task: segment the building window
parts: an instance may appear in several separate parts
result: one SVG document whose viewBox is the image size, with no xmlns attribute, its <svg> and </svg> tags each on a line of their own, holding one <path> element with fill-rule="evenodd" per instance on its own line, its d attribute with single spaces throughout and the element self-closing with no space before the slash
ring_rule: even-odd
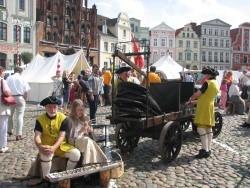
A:
<svg viewBox="0 0 250 188">
<path fill-rule="evenodd" d="M 209 29 L 209 35 L 212 35 L 212 29 Z"/>
<path fill-rule="evenodd" d="M 209 46 L 212 46 L 212 40 L 213 39 L 209 38 Z"/>
<path fill-rule="evenodd" d="M 189 33 L 187 33 L 187 38 L 189 38 Z"/>
<path fill-rule="evenodd" d="M 224 47 L 224 40 L 222 39 L 220 39 L 220 47 Z"/>
<path fill-rule="evenodd" d="M 169 47 L 173 47 L 173 40 L 171 38 L 169 41 Z"/>
<path fill-rule="evenodd" d="M 183 33 L 183 37 L 185 37 L 185 33 Z"/>
<path fill-rule="evenodd" d="M 227 37 L 229 32 L 227 31 L 226 31 L 226 35 Z"/>
<path fill-rule="evenodd" d="M 186 60 L 191 60 L 191 54 L 192 53 L 188 52 L 186 54 Z"/>
<path fill-rule="evenodd" d="M 54 17 L 53 22 L 53 27 L 57 27 L 58 25 L 58 18 L 56 17 Z"/>
<path fill-rule="evenodd" d="M 221 36 L 224 36 L 224 30 L 221 30 Z"/>
<path fill-rule="evenodd" d="M 244 40 L 244 45 L 248 45 L 248 40 Z"/>
<path fill-rule="evenodd" d="M 218 29 L 215 29 L 215 36 L 218 36 Z"/>
<path fill-rule="evenodd" d="M 186 41 L 186 48 L 190 48 L 190 41 Z"/>
<path fill-rule="evenodd" d="M 206 34 L 206 27 L 203 31 L 203 34 L 207 35 Z"/>
<path fill-rule="evenodd" d="M 51 12 L 51 1 L 49 0 L 47 2 L 47 10 L 50 10 Z"/>
<path fill-rule="evenodd" d="M 70 13 L 70 8 L 68 6 L 66 9 L 66 15 L 68 15 L 69 17 Z"/>
<path fill-rule="evenodd" d="M 235 55 L 234 59 L 234 63 L 239 63 L 239 55 Z"/>
<path fill-rule="evenodd" d="M 202 51 L 202 61 L 206 61 L 206 51 Z"/>
<path fill-rule="evenodd" d="M 49 16 L 47 16 L 47 25 L 50 26 L 51 25 L 50 21 L 51 17 Z"/>
<path fill-rule="evenodd" d="M 126 37 L 126 30 L 123 30 L 123 37 Z"/>
<path fill-rule="evenodd" d="M 226 62 L 229 62 L 229 53 L 226 53 Z"/>
<path fill-rule="evenodd" d="M 244 56 L 244 63 L 247 64 L 248 64 L 248 57 L 246 56 Z"/>
<path fill-rule="evenodd" d="M 218 62 L 218 52 L 214 52 L 214 61 L 217 62 Z"/>
<path fill-rule="evenodd" d="M 108 52 L 108 42 L 104 42 L 104 51 L 107 52 Z"/>
<path fill-rule="evenodd" d="M 25 0 L 19 0 L 19 9 L 21 10 L 25 10 Z"/>
<path fill-rule="evenodd" d="M 245 53 L 246 52 L 248 51 L 248 47 L 245 46 L 244 49 Z"/>
<path fill-rule="evenodd" d="M 0 0 L 0 4 L 1 6 L 5 6 L 5 0 Z"/>
<path fill-rule="evenodd" d="M 28 27 L 24 27 L 24 42 L 26 43 L 30 43 L 30 28 Z"/>
<path fill-rule="evenodd" d="M 192 38 L 194 38 L 194 34 L 192 32 L 191 37 Z"/>
<path fill-rule="evenodd" d="M 237 50 L 240 51 L 241 51 L 241 46 L 237 46 Z"/>
<path fill-rule="evenodd" d="M 178 55 L 178 60 L 182 60 L 183 56 L 182 57 L 182 52 L 179 52 Z"/>
<path fill-rule="evenodd" d="M 71 16 L 74 17 L 76 16 L 76 13 L 74 8 L 72 8 L 71 12 Z"/>
<path fill-rule="evenodd" d="M 58 39 L 58 36 L 56 32 L 54 32 L 53 36 L 53 40 L 55 43 Z"/>
<path fill-rule="evenodd" d="M 138 26 L 135 26 L 135 32 L 138 32 Z"/>
<path fill-rule="evenodd" d="M 7 24 L 0 22 L 0 40 L 7 40 Z"/>
<path fill-rule="evenodd" d="M 226 40 L 226 47 L 229 48 L 229 40 Z"/>
<path fill-rule="evenodd" d="M 165 56 L 165 52 L 163 51 L 161 51 L 161 57 Z"/>
<path fill-rule="evenodd" d="M 198 48 L 198 42 L 196 41 L 194 41 L 194 48 Z"/>
<path fill-rule="evenodd" d="M 181 40 L 179 40 L 179 44 L 178 42 L 179 47 L 183 47 L 183 41 Z"/>
<path fill-rule="evenodd" d="M 166 44 L 165 45 L 166 40 L 165 39 L 161 39 L 161 46 L 165 46 Z"/>
<path fill-rule="evenodd" d="M 113 43 L 111 43 L 111 52 L 114 52 L 115 50 L 115 44 Z"/>
<path fill-rule="evenodd" d="M 134 32 L 134 24 L 133 23 L 129 26 L 131 26 L 131 32 Z"/>
<path fill-rule="evenodd" d="M 244 30 L 244 36 L 247 37 L 249 36 L 249 30 Z"/>
<path fill-rule="evenodd" d="M 194 58 L 194 61 L 197 61 L 198 60 L 198 56 L 197 53 L 195 53 L 193 54 Z"/>
<path fill-rule="evenodd" d="M 18 38 L 18 41 L 21 41 L 21 28 L 19 25 L 17 28 L 17 25 L 14 25 L 13 39 L 14 42 L 16 42 Z"/>
<path fill-rule="evenodd" d="M 154 46 L 157 46 L 157 39 L 154 39 L 154 44 L 153 42 Z"/>
<path fill-rule="evenodd" d="M 202 41 L 202 45 L 205 46 L 206 46 L 206 38 L 203 38 Z"/>
<path fill-rule="evenodd" d="M 214 46 L 217 47 L 218 47 L 218 39 L 215 39 L 214 42 Z"/>
<path fill-rule="evenodd" d="M 124 43 L 122 50 L 123 53 L 126 53 L 126 45 Z"/>
<path fill-rule="evenodd" d="M 212 52 L 208 52 L 208 61 L 211 62 L 212 62 Z"/>
<path fill-rule="evenodd" d="M 220 52 L 220 62 L 224 62 L 223 53 L 224 52 Z"/>
</svg>

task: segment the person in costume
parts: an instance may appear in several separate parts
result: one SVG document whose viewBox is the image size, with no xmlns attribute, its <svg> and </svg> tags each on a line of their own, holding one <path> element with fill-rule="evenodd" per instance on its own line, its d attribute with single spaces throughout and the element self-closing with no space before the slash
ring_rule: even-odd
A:
<svg viewBox="0 0 250 188">
<path fill-rule="evenodd" d="M 121 68 L 117 69 L 115 73 L 119 76 L 118 77 L 114 82 L 114 95 L 115 97 L 117 93 L 117 89 L 119 82 L 127 82 L 132 81 L 129 78 L 129 71 L 131 71 L 131 67 L 119 67 Z"/>
<path fill-rule="evenodd" d="M 88 119 L 85 114 L 84 106 L 83 102 L 79 99 L 75 99 L 72 104 L 70 114 L 67 118 L 68 124 L 68 128 L 66 136 L 68 143 L 74 146 L 78 149 L 79 149 L 82 154 L 82 159 L 81 163 L 82 165 L 92 163 L 98 163 L 107 162 L 107 158 L 95 141 L 95 137 L 93 132 L 93 128 L 92 128 L 87 120 Z"/>
<path fill-rule="evenodd" d="M 219 92 L 219 87 L 215 77 L 219 75 L 218 71 L 212 68 L 204 69 L 201 73 L 205 75 L 207 79 L 199 90 L 192 95 L 187 103 L 188 104 L 190 104 L 197 100 L 196 112 L 195 114 L 194 123 L 197 127 L 197 130 L 200 136 L 202 145 L 202 149 L 198 151 L 200 152 L 194 157 L 199 158 L 206 158 L 210 156 L 211 154 L 211 146 L 213 134 L 212 129 L 213 126 L 215 126 L 214 105 L 214 101 L 217 96 Z"/>
<path fill-rule="evenodd" d="M 74 169 L 76 165 L 80 158 L 80 151 L 71 145 L 66 142 L 66 132 L 68 125 L 66 120 L 66 116 L 62 113 L 58 111 L 58 105 L 62 104 L 59 99 L 54 96 L 50 96 L 40 101 L 40 105 L 45 107 L 46 113 L 41 114 L 37 117 L 34 131 L 35 131 L 34 141 L 39 150 L 40 155 L 43 178 L 50 173 L 50 171 L 52 164 L 52 160 L 53 156 L 56 156 L 64 158 L 68 158 L 67 167 L 66 165 L 66 170 Z"/>
</svg>

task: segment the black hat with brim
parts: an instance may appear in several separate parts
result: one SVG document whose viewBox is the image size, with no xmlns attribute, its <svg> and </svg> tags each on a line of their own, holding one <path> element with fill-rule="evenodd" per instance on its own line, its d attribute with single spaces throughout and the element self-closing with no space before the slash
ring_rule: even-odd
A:
<svg viewBox="0 0 250 188">
<path fill-rule="evenodd" d="M 61 101 L 56 97 L 54 96 L 50 96 L 46 98 L 41 101 L 40 104 L 41 106 L 45 106 L 49 104 L 55 104 L 60 105 L 61 103 Z"/>
<path fill-rule="evenodd" d="M 208 74 L 214 76 L 218 76 L 219 74 L 220 73 L 216 70 L 212 68 L 208 68 L 204 70 L 200 73 L 204 74 Z"/>
<path fill-rule="evenodd" d="M 131 67 L 122 67 L 118 69 L 117 69 L 115 73 L 117 74 L 121 74 L 121 73 L 130 71 L 131 69 Z"/>
</svg>

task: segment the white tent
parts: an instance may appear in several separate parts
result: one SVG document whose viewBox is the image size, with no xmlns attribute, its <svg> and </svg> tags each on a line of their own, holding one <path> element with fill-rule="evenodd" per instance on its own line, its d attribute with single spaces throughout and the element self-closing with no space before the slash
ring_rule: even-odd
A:
<svg viewBox="0 0 250 188">
<path fill-rule="evenodd" d="M 48 96 L 52 93 L 53 80 L 50 78 L 55 75 L 57 69 L 58 59 L 60 59 L 60 68 L 62 73 L 64 70 L 68 70 L 70 72 L 75 72 L 77 76 L 83 68 L 85 70 L 90 68 L 89 65 L 86 60 L 82 50 L 81 50 L 76 53 L 71 55 L 64 55 L 58 51 L 54 56 L 50 57 L 42 57 L 41 55 L 37 54 L 30 64 L 27 67 L 23 72 L 22 75 L 24 78 L 29 84 L 31 88 L 31 89 L 28 93 L 28 101 L 32 101 L 39 102 L 43 99 Z"/>
<path fill-rule="evenodd" d="M 183 67 L 177 63 L 172 59 L 170 55 L 166 55 L 166 56 L 161 57 L 158 61 L 153 64 L 152 65 L 156 67 L 156 72 L 159 72 L 165 76 L 166 76 L 167 79 L 180 79 L 180 74 L 178 73 L 183 71 Z"/>
</svg>

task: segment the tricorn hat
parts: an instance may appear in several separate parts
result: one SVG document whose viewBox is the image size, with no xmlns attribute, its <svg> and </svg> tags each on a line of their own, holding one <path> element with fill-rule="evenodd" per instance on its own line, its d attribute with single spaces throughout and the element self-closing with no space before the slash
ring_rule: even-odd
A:
<svg viewBox="0 0 250 188">
<path fill-rule="evenodd" d="M 208 68 L 204 70 L 203 69 L 201 73 L 204 74 L 208 74 L 214 76 L 218 76 L 219 74 L 220 73 L 216 70 L 212 68 Z"/>
<path fill-rule="evenodd" d="M 42 106 L 46 106 L 48 104 L 55 104 L 60 105 L 61 103 L 61 102 L 57 97 L 53 96 L 50 96 L 46 98 L 41 101 L 40 104 Z"/>
<path fill-rule="evenodd" d="M 119 67 L 121 68 L 117 69 L 115 73 L 117 74 L 121 74 L 121 73 L 130 71 L 131 69 L 131 67 Z"/>
</svg>

